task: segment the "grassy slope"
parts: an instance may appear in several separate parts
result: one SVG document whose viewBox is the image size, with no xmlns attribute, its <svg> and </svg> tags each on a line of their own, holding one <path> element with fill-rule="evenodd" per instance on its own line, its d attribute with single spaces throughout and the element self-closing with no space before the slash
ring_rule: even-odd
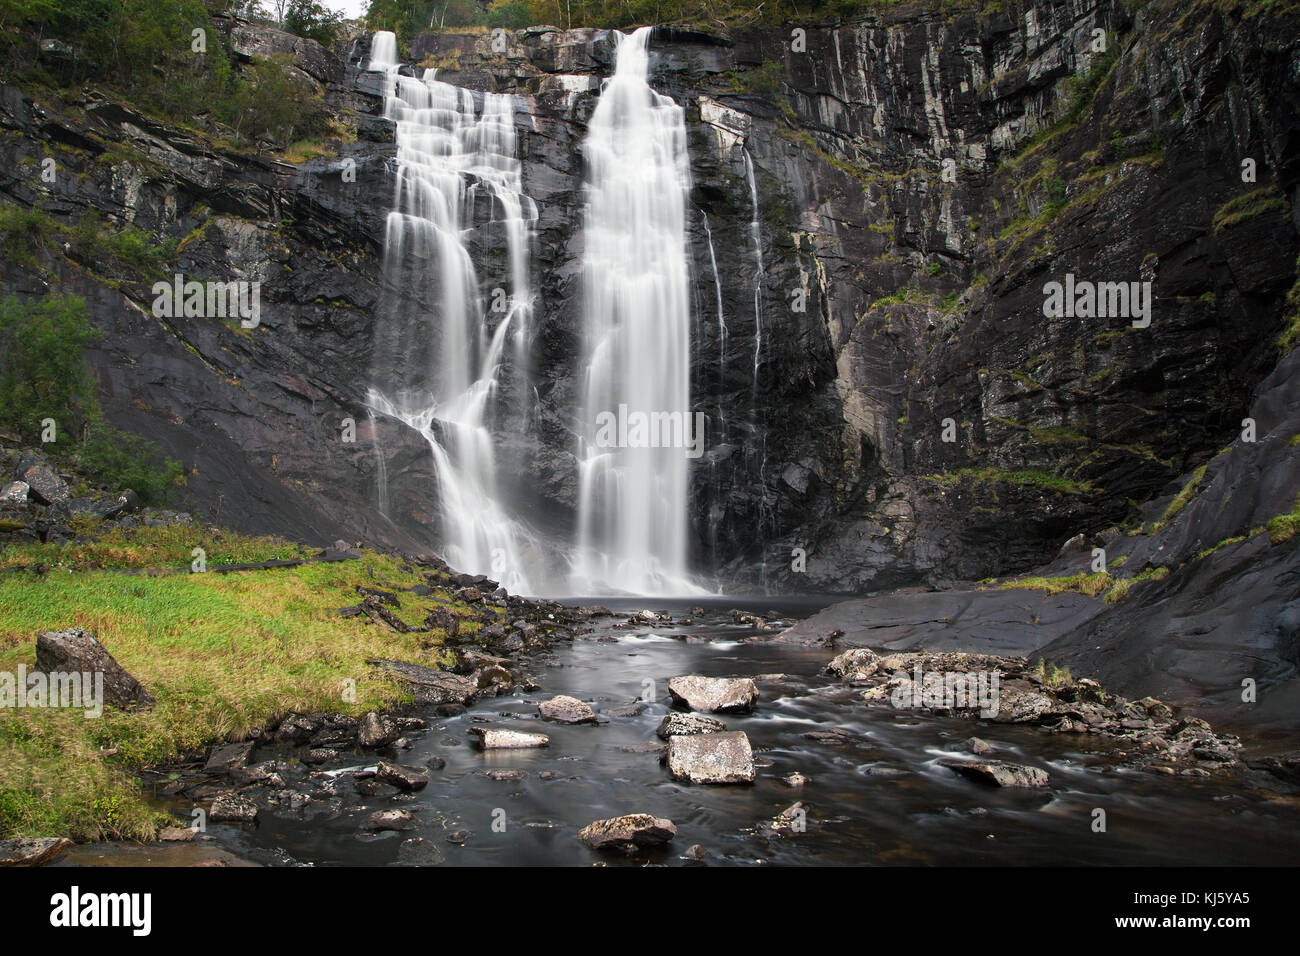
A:
<svg viewBox="0 0 1300 956">
<path fill-rule="evenodd" d="M 0 573 L 0 670 L 14 672 L 20 664 L 34 667 L 34 638 L 40 631 L 78 626 L 90 629 L 125 668 L 139 679 L 158 701 L 153 709 L 130 714 L 108 707 L 100 719 L 84 719 L 80 711 L 0 709 L 0 836 L 66 835 L 79 839 L 150 837 L 161 819 L 141 795 L 135 770 L 221 739 L 240 738 L 272 717 L 292 711 L 362 712 L 410 700 L 397 684 L 364 663 L 367 657 L 390 657 L 436 666 L 442 659 L 438 632 L 400 635 L 360 617 L 347 620 L 329 610 L 358 602 L 355 586 L 406 587 L 425 582 L 420 573 L 390 556 L 366 553 L 361 559 L 262 571 L 147 576 L 56 567 L 40 575 L 25 571 Z M 219 552 L 199 529 L 140 529 L 115 558 L 102 546 L 95 555 L 104 567 L 187 564 L 192 541 Z M 286 556 L 283 544 L 225 534 L 226 551 L 244 561 Z M 31 563 L 37 551 L 49 563 L 49 548 L 22 546 L 0 551 L 0 565 Z M 432 599 L 404 595 L 399 615 L 414 625 L 424 618 Z M 355 680 L 355 702 L 344 702 L 341 688 L 346 678 Z"/>
</svg>

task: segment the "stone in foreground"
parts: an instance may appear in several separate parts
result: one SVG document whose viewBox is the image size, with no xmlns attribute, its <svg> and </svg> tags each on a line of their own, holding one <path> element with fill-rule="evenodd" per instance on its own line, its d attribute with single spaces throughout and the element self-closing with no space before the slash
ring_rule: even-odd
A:
<svg viewBox="0 0 1300 956">
<path fill-rule="evenodd" d="M 727 725 L 720 721 L 706 716 L 688 713 L 669 713 L 661 722 L 656 732 L 659 737 L 666 740 L 673 736 L 685 736 L 728 731 Z"/>
<path fill-rule="evenodd" d="M 56 672 L 103 673 L 103 693 L 105 702 L 121 707 L 134 705 L 151 706 L 155 701 L 137 680 L 123 668 L 89 631 L 73 628 L 65 631 L 47 631 L 38 635 L 36 643 L 36 670 L 47 673 Z"/>
<path fill-rule="evenodd" d="M 539 712 L 543 719 L 564 724 L 597 724 L 597 717 L 593 710 L 584 702 L 569 696 L 559 695 L 538 705 Z"/>
<path fill-rule="evenodd" d="M 693 711 L 715 713 L 743 713 L 751 711 L 758 698 L 758 692 L 753 680 L 746 678 L 714 678 L 691 675 L 671 678 L 667 687 L 675 703 L 684 706 Z"/>
<path fill-rule="evenodd" d="M 635 813 L 590 823 L 579 832 L 579 839 L 590 848 L 600 850 L 616 850 L 630 853 L 639 848 L 665 844 L 676 836 L 676 828 L 670 820 L 643 813 Z"/>
<path fill-rule="evenodd" d="M 720 784 L 753 783 L 755 776 L 751 746 L 744 732 L 735 731 L 685 736 L 674 736 L 669 738 L 666 762 L 673 778 L 690 782 Z"/>
<path fill-rule="evenodd" d="M 1036 788 L 1047 786 L 1049 779 L 1047 773 L 1041 769 L 1022 765 L 1005 763 L 997 761 L 967 761 L 950 759 L 939 761 L 941 765 L 949 768 L 961 775 L 978 782 L 1000 787 Z"/>
<path fill-rule="evenodd" d="M 548 735 L 482 727 L 471 727 L 468 732 L 476 738 L 477 743 L 485 750 L 530 748 L 545 747 L 549 745 Z"/>
<path fill-rule="evenodd" d="M 67 838 L 33 838 L 31 839 L 17 839 L 0 841 L 0 866 L 37 866 L 50 862 L 74 844 Z"/>
</svg>

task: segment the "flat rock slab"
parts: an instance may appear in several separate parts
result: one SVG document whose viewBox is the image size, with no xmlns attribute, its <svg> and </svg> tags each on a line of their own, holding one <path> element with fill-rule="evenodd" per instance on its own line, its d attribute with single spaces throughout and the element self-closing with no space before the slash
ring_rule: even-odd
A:
<svg viewBox="0 0 1300 956">
<path fill-rule="evenodd" d="M 751 711 L 758 698 L 758 690 L 750 678 L 713 678 L 693 675 L 670 678 L 668 689 L 675 703 L 696 711 L 714 713 L 743 713 Z"/>
<path fill-rule="evenodd" d="M 745 732 L 734 731 L 669 737 L 666 761 L 670 772 L 674 779 L 698 783 L 729 784 L 754 782 L 755 777 L 752 750 Z"/>
<path fill-rule="evenodd" d="M 251 755 L 254 745 L 252 741 L 247 741 L 223 745 L 213 749 L 203 769 L 207 773 L 220 773 L 227 774 L 246 765 Z"/>
<path fill-rule="evenodd" d="M 65 838 L 35 838 L 33 839 L 17 839 L 0 841 L 0 866 L 37 866 L 50 862 L 73 845 L 73 841 Z"/>
<path fill-rule="evenodd" d="M 539 704 L 538 709 L 543 719 L 564 724 L 597 724 L 597 717 L 593 710 L 585 703 L 573 697 L 561 695 Z"/>
<path fill-rule="evenodd" d="M 1033 788 L 1046 787 L 1049 781 L 1048 773 L 1040 769 L 1023 765 L 1005 763 L 997 761 L 966 761 L 954 759 L 940 760 L 940 765 L 947 767 L 961 775 L 978 782 L 1000 787 Z"/>
<path fill-rule="evenodd" d="M 47 631 L 38 635 L 36 643 L 36 670 L 46 672 L 102 673 L 104 701 L 120 707 L 133 706 L 151 706 L 154 701 L 137 679 L 123 669 L 91 632 L 78 628 L 74 628 L 64 631 Z"/>
<path fill-rule="evenodd" d="M 643 813 L 634 813 L 590 823 L 579 832 L 578 837 L 584 844 L 593 849 L 632 852 L 639 848 L 665 844 L 676 836 L 676 828 L 670 820 Z"/>
<path fill-rule="evenodd" d="M 405 792 L 413 792 L 423 789 L 428 783 L 428 775 L 425 771 L 407 766 L 380 761 L 377 766 L 375 777 L 376 781 L 394 786 Z"/>
<path fill-rule="evenodd" d="M 484 727 L 470 727 L 469 732 L 483 750 L 535 748 L 550 746 L 548 735 Z"/>
<path fill-rule="evenodd" d="M 659 737 L 666 740 L 674 736 L 687 736 L 708 733 L 724 732 L 728 730 L 728 726 L 721 721 L 701 715 L 689 713 L 669 713 L 661 722 L 656 732 Z"/>
<path fill-rule="evenodd" d="M 1073 631 L 1108 607 L 1101 599 L 1067 591 L 1050 596 L 1041 590 L 991 589 L 889 594 L 836 603 L 775 636 L 777 642 L 850 648 L 867 647 L 897 650 L 962 651 L 1009 655 L 1026 655 Z"/>
<path fill-rule="evenodd" d="M 469 702 L 478 689 L 477 684 L 470 678 L 410 663 L 381 659 L 371 659 L 366 663 L 383 668 L 406 682 L 413 695 L 417 705 L 430 705 L 454 703 L 463 705 Z"/>
</svg>

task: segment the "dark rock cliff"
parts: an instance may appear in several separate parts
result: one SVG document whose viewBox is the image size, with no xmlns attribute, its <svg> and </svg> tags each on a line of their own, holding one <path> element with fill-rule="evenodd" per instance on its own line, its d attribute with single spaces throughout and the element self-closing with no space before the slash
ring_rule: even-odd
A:
<svg viewBox="0 0 1300 956">
<path fill-rule="evenodd" d="M 805 49 L 786 31 L 724 36 L 662 29 L 652 41 L 654 84 L 686 106 L 692 164 L 691 231 L 696 307 L 694 402 L 709 418 L 709 452 L 693 474 L 696 563 L 730 586 L 851 591 L 974 580 L 1048 562 L 1067 539 L 1139 520 L 1141 503 L 1168 495 L 1238 433 L 1260 383 L 1276 364 L 1287 291 L 1296 279 L 1300 50 L 1296 16 L 1238 16 L 1213 6 L 1041 0 L 1001 14 L 932 13 L 920 5 L 838 24 L 803 25 Z M 55 287 L 87 297 L 95 321 L 109 332 L 94 355 L 110 419 L 156 439 L 191 468 L 184 506 L 211 519 L 324 543 L 340 536 L 405 547 L 437 543 L 435 479 L 425 442 L 394 422 L 371 422 L 364 413 L 394 148 L 374 75 L 362 73 L 364 40 L 347 57 L 236 24 L 237 50 L 290 52 L 358 135 L 338 156 L 293 165 L 227 152 L 189 131 L 157 123 L 92 91 L 57 111 L 8 86 L 0 103 L 0 195 L 73 222 L 89 209 L 181 241 L 174 272 L 262 281 L 262 326 L 248 331 L 209 319 L 154 319 L 148 282 L 120 280 L 54 253 L 37 267 L 10 261 L 0 274 L 7 289 L 34 296 Z M 561 536 L 571 524 L 575 489 L 572 431 L 580 281 L 583 131 L 614 53 L 604 31 L 535 28 L 510 34 L 503 53 L 484 35 L 417 37 L 410 56 L 469 89 L 515 92 L 525 188 L 541 208 L 533 259 L 540 299 L 533 357 L 540 407 L 529 434 L 501 434 L 538 521 Z M 1045 318 L 1043 285 L 1070 274 L 1092 282 L 1153 282 L 1151 326 L 1135 329 L 1127 318 Z M 32 164 L 48 151 L 66 173 L 44 184 Z M 390 491 L 389 516 L 379 513 L 377 436 Z M 792 549 L 807 551 L 806 572 L 791 571 Z M 341 422 L 356 420 L 357 442 L 341 441 Z M 1240 163 L 1254 159 L 1258 180 L 1244 184 Z M 355 183 L 341 176 L 345 159 L 356 162 Z"/>
</svg>

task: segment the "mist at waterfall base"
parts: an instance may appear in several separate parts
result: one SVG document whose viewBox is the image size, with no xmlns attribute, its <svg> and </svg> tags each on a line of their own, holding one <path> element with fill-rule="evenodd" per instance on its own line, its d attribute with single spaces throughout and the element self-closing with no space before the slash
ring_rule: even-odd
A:
<svg viewBox="0 0 1300 956">
<path fill-rule="evenodd" d="M 611 445 L 597 440 L 597 421 L 630 408 L 645 416 L 691 418 L 690 269 L 686 236 L 689 175 L 684 110 L 648 85 L 650 27 L 627 35 L 612 33 L 618 45 L 615 69 L 598 98 L 583 148 L 588 174 L 583 222 L 581 399 L 574 427 L 579 503 L 571 541 L 541 534 L 524 519 L 517 476 L 527 473 L 521 461 L 501 462 L 501 430 L 524 435 L 534 428 L 528 358 L 534 332 L 531 251 L 537 209 L 524 191 L 515 135 L 515 111 L 527 104 L 509 95 L 474 92 L 439 81 L 434 70 L 405 76 L 393 34 L 382 30 L 373 37 L 369 70 L 385 73 L 385 116 L 396 123 L 396 184 L 385 235 L 385 292 L 378 313 L 368 412 L 400 421 L 426 439 L 434 464 L 442 556 L 454 569 L 498 579 L 511 593 L 562 595 L 697 595 L 707 593 L 689 568 L 690 461 L 686 447 L 647 441 Z M 506 274 L 493 275 L 476 249 L 506 248 Z M 388 475 L 383 449 L 377 447 L 380 509 L 389 512 Z"/>
</svg>

